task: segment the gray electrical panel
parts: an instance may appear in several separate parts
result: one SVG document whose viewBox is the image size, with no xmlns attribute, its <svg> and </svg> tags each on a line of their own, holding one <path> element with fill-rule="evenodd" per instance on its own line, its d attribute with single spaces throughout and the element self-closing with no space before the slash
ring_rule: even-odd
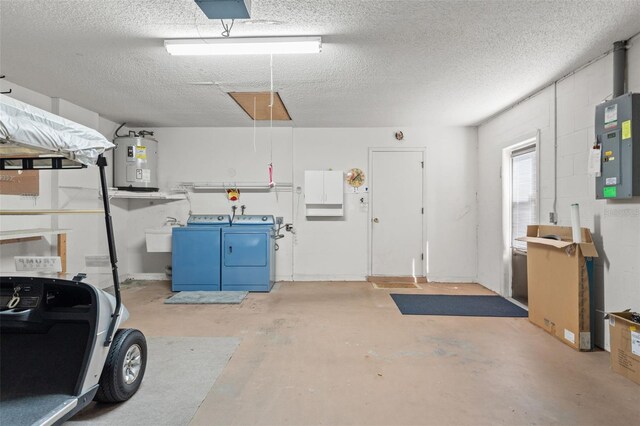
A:
<svg viewBox="0 0 640 426">
<path fill-rule="evenodd" d="M 600 176 L 596 177 L 596 199 L 627 199 L 636 196 L 640 196 L 640 94 L 627 93 L 597 106 L 595 120 L 596 148 L 600 148 L 601 164 L 601 171 Z"/>
</svg>

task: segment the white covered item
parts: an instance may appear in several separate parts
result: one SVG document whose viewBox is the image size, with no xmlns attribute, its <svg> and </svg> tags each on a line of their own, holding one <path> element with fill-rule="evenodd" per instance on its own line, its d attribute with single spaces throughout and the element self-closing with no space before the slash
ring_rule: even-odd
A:
<svg viewBox="0 0 640 426">
<path fill-rule="evenodd" d="M 116 146 L 97 131 L 43 110 L 5 96 L 0 96 L 0 147 L 4 148 L 9 144 L 15 144 L 34 149 L 42 155 L 43 151 L 52 154 L 57 154 L 86 165 L 95 165 L 99 155 Z"/>
</svg>

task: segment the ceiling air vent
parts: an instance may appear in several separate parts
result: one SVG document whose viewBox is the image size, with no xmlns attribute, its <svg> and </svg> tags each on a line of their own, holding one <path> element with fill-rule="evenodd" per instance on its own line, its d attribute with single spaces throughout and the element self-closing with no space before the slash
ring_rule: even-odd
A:
<svg viewBox="0 0 640 426">
<path fill-rule="evenodd" d="M 271 92 L 229 92 L 229 94 L 244 111 L 248 114 L 251 119 L 260 121 L 271 119 Z M 291 118 L 278 92 L 273 92 L 273 121 L 289 121 Z"/>
<path fill-rule="evenodd" d="M 206 16 L 210 19 L 250 19 L 250 14 L 251 0 L 195 0 L 196 4 L 200 7 Z"/>
</svg>

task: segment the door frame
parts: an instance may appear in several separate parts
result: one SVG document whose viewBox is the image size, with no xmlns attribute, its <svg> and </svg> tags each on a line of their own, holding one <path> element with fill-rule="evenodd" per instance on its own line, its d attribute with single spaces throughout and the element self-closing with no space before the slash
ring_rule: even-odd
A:
<svg viewBox="0 0 640 426">
<path fill-rule="evenodd" d="M 368 151 L 368 165 L 369 179 L 371 188 L 369 192 L 369 198 L 368 202 L 369 206 L 367 214 L 367 246 L 368 250 L 367 263 L 367 276 L 372 276 L 373 258 L 373 241 L 372 237 L 373 227 L 373 213 L 374 193 L 372 184 L 373 182 L 373 155 L 377 152 L 419 152 L 422 156 L 422 160 L 424 165 L 422 169 L 422 196 L 421 205 L 424 210 L 422 221 L 422 236 L 421 245 L 424 255 L 422 262 L 422 276 L 413 278 L 427 277 L 428 271 L 428 245 L 424 245 L 427 240 L 427 211 L 425 207 L 426 195 L 427 197 L 426 188 L 427 188 L 425 176 L 426 164 L 426 147 L 370 147 Z"/>
<path fill-rule="evenodd" d="M 513 152 L 531 146 L 535 146 L 536 156 L 536 196 L 537 218 L 539 223 L 541 219 L 540 190 L 540 166 L 541 162 L 540 141 L 540 130 L 525 134 L 509 143 L 502 151 L 501 181 L 502 185 L 502 234 L 503 244 L 501 288 L 501 295 L 512 300 L 512 254 L 511 250 L 512 230 L 512 165 L 511 161 Z"/>
</svg>

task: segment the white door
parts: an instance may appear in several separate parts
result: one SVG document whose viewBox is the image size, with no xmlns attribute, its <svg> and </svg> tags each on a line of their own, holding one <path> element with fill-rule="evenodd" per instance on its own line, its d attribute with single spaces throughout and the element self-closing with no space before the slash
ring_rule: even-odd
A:
<svg viewBox="0 0 640 426">
<path fill-rule="evenodd" d="M 372 215 L 371 232 L 372 276 L 424 276 L 423 265 L 423 151 L 372 151 L 372 165 L 370 185 L 371 193 L 371 207 Z"/>
</svg>

